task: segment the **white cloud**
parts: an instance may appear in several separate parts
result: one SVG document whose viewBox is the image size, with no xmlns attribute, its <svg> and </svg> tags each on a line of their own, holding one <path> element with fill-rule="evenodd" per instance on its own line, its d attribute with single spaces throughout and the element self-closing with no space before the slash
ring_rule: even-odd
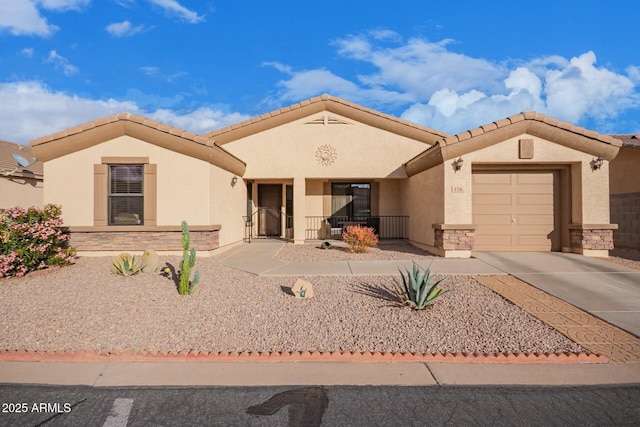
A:
<svg viewBox="0 0 640 427">
<path fill-rule="evenodd" d="M 168 14 L 176 17 L 189 23 L 197 23 L 202 22 L 206 19 L 203 15 L 199 15 L 195 12 L 188 9 L 175 0 L 147 0 L 150 2 L 163 9 Z"/>
<path fill-rule="evenodd" d="M 78 68 L 73 65 L 69 63 L 68 59 L 58 54 L 56 50 L 50 51 L 46 62 L 54 64 L 56 70 L 61 68 L 66 76 L 70 76 L 78 72 Z"/>
<path fill-rule="evenodd" d="M 614 117 L 618 111 L 629 107 L 634 104 L 638 106 L 638 96 L 633 97 L 634 83 L 628 78 L 603 68 L 595 68 L 596 58 L 594 52 L 588 52 L 576 57 L 572 58 L 567 66 L 560 70 L 551 70 L 547 71 L 545 88 L 547 111 L 550 115 L 563 118 L 572 122 L 577 122 L 587 115 L 598 119 Z"/>
<path fill-rule="evenodd" d="M 13 35 L 17 36 L 26 35 L 32 35 L 45 37 L 51 35 L 58 30 L 57 26 L 48 24 L 47 19 L 41 16 L 34 2 L 30 0 L 9 0 L 0 2 L 0 31 L 7 30 Z"/>
<path fill-rule="evenodd" d="M 25 57 L 29 58 L 33 58 L 34 48 L 25 48 L 21 50 L 20 54 Z"/>
<path fill-rule="evenodd" d="M 137 103 L 126 100 L 122 101 L 113 99 L 103 100 L 88 99 L 54 90 L 39 82 L 33 81 L 22 81 L 24 82 L 0 83 L 0 119 L 1 139 L 24 144 L 33 139 L 50 134 L 94 120 L 98 118 L 121 112 L 129 112 L 146 116 L 165 123 L 199 134 L 245 120 L 250 117 L 238 113 L 202 107 L 194 111 L 176 111 L 164 109 L 148 112 L 140 108 Z"/>
<path fill-rule="evenodd" d="M 522 61 L 495 62 L 454 52 L 452 40 L 445 40 L 435 43 L 422 39 L 414 39 L 404 42 L 393 32 L 378 30 L 365 35 L 347 37 L 333 42 L 341 56 L 357 63 L 357 68 L 367 70 L 359 75 L 339 75 L 328 69 L 296 71 L 288 64 L 269 64 L 288 76 L 278 83 L 277 100 L 284 102 L 306 98 L 325 92 L 376 108 L 397 111 L 403 118 L 440 130 L 456 133 L 526 110 L 534 110 L 562 120 L 583 125 L 591 121 L 601 124 L 606 119 L 610 121 L 629 109 L 640 108 L 640 67 L 628 66 L 624 75 L 603 67 L 596 67 L 596 55 L 592 51 L 569 59 L 557 55 L 553 55 Z"/>
<path fill-rule="evenodd" d="M 147 115 L 149 117 L 160 122 L 169 124 L 180 129 L 185 129 L 197 134 L 201 134 L 233 124 L 246 120 L 251 117 L 236 112 L 228 113 L 218 110 L 213 110 L 206 107 L 201 107 L 194 111 L 182 113 L 166 109 L 159 109 Z"/>
<path fill-rule="evenodd" d="M 125 21 L 118 23 L 114 23 L 110 24 L 105 27 L 106 31 L 111 35 L 118 38 L 122 37 L 131 36 L 144 31 L 145 29 L 144 25 L 137 26 L 133 26 L 130 21 L 125 20 Z"/>
<path fill-rule="evenodd" d="M 44 9 L 59 11 L 63 11 L 72 10 L 80 11 L 81 10 L 90 4 L 91 0 L 36 0 L 36 3 L 40 4 Z"/>
</svg>

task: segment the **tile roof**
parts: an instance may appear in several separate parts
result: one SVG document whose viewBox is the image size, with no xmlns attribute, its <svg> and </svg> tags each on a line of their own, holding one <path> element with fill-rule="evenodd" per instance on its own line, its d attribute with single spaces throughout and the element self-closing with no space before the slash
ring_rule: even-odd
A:
<svg viewBox="0 0 640 427">
<path fill-rule="evenodd" d="M 622 147 L 625 148 L 636 149 L 640 150 L 640 134 L 615 134 L 613 135 L 609 135 L 621 141 L 622 143 Z"/>
<path fill-rule="evenodd" d="M 196 134 L 155 121 L 139 115 L 124 112 L 99 119 L 46 136 L 30 141 L 31 148 L 42 161 L 48 161 L 124 135 L 128 135 L 134 138 L 177 152 L 206 161 L 241 176 L 245 173 L 246 164 L 241 160 L 207 138 L 200 136 Z"/>
<path fill-rule="evenodd" d="M 31 163 L 27 168 L 19 167 L 12 176 L 32 176 L 36 178 L 42 178 L 43 171 L 42 162 L 36 161 L 31 147 L 18 144 L 6 141 L 0 140 L 0 176 L 2 176 L 4 172 L 16 170 L 17 163 L 12 154 L 19 154 Z"/>
<path fill-rule="evenodd" d="M 141 124 L 147 127 L 166 133 L 178 136 L 182 138 L 188 139 L 200 144 L 207 145 L 211 145 L 208 139 L 188 131 L 173 127 L 145 117 L 126 112 L 124 112 L 93 120 L 93 121 L 45 136 L 29 141 L 32 147 L 86 131 L 87 130 L 96 128 L 120 121 L 129 121 Z"/>
<path fill-rule="evenodd" d="M 444 138 L 437 142 L 443 145 L 449 145 L 504 127 L 526 120 L 544 123 L 550 126 L 603 142 L 611 145 L 620 146 L 620 142 L 611 136 L 592 131 L 582 127 L 576 126 L 568 122 L 564 122 L 534 111 L 525 111 L 501 120 L 498 120 L 458 134 Z"/>
<path fill-rule="evenodd" d="M 563 145 L 598 156 L 602 155 L 607 160 L 613 159 L 622 145 L 620 139 L 573 125 L 533 111 L 526 111 L 473 129 L 440 139 L 430 147 L 404 164 L 409 177 L 449 159 L 463 155 L 518 135 L 527 134 L 556 142 Z"/>
<path fill-rule="evenodd" d="M 342 99 L 327 94 L 323 94 L 280 109 L 275 110 L 226 127 L 203 134 L 202 136 L 213 140 L 222 145 L 252 134 L 260 132 L 320 111 L 331 111 L 373 126 L 408 136 L 432 144 L 435 140 L 449 136 L 449 134 L 422 126 Z"/>
</svg>

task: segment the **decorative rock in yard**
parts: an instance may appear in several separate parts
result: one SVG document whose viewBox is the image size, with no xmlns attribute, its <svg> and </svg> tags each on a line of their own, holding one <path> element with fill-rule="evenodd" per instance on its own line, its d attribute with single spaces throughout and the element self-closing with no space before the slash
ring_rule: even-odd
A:
<svg viewBox="0 0 640 427">
<path fill-rule="evenodd" d="M 141 271 L 145 273 L 151 273 L 156 272 L 159 266 L 159 258 L 156 252 L 152 249 L 148 249 L 143 253 L 142 258 Z"/>
<path fill-rule="evenodd" d="M 308 299 L 313 298 L 314 295 L 312 283 L 302 279 L 297 279 L 291 289 L 296 298 L 303 299 Z"/>
</svg>

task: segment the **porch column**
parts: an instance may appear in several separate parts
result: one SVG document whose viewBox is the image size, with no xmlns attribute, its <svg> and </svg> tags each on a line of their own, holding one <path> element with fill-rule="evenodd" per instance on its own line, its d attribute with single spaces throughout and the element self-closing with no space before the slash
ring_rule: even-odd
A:
<svg viewBox="0 0 640 427">
<path fill-rule="evenodd" d="M 306 228 L 306 209 L 305 205 L 306 197 L 306 183 L 304 177 L 298 177 L 293 179 L 293 212 L 294 244 L 303 244 L 305 240 Z"/>
</svg>

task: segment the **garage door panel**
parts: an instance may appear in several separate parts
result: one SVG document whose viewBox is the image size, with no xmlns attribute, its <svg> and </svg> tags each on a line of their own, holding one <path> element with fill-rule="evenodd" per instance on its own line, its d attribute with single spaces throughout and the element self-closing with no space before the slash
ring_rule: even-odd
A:
<svg viewBox="0 0 640 427">
<path fill-rule="evenodd" d="M 512 188 L 511 184 L 507 185 L 491 184 L 481 184 L 478 194 L 490 194 L 492 195 L 503 194 L 512 195 Z"/>
<path fill-rule="evenodd" d="M 482 226 L 501 225 L 507 225 L 511 228 L 512 219 L 512 215 L 508 213 L 507 214 L 499 215 L 491 214 L 493 215 L 475 215 L 472 220 L 473 220 L 474 224 L 482 224 Z"/>
<path fill-rule="evenodd" d="M 540 225 L 549 226 L 549 225 L 553 226 L 554 222 L 553 215 L 516 215 L 515 222 L 521 226 L 532 225 Z"/>
<path fill-rule="evenodd" d="M 555 228 L 555 219 L 554 172 L 475 172 L 473 176 L 473 221 L 476 226 L 475 250 L 536 251 L 548 251 L 552 249 L 551 237 Z"/>
<path fill-rule="evenodd" d="M 512 246 L 512 236 L 498 235 L 485 235 L 476 237 L 474 244 L 489 248 L 484 250 L 506 250 L 501 248 L 508 248 Z"/>
<path fill-rule="evenodd" d="M 512 205 L 512 197 L 511 193 L 508 194 L 480 194 L 474 195 L 474 203 L 478 205 Z"/>
<path fill-rule="evenodd" d="M 550 239 L 542 238 L 539 236 L 517 236 L 517 240 L 516 245 L 522 248 L 527 248 L 532 251 L 551 251 L 551 244 L 549 240 Z"/>
<path fill-rule="evenodd" d="M 518 206 L 514 207 L 511 211 L 514 215 L 524 215 L 528 214 L 535 215 L 546 215 L 550 214 L 549 212 L 553 209 L 553 205 L 526 205 L 524 206 Z"/>
<path fill-rule="evenodd" d="M 473 174 L 473 183 L 484 184 L 506 184 L 511 185 L 512 179 L 511 174 L 485 174 L 479 173 L 481 174 Z"/>
<path fill-rule="evenodd" d="M 519 184 L 549 184 L 553 187 L 553 177 L 552 173 L 517 173 L 515 177 L 515 182 Z"/>
</svg>

